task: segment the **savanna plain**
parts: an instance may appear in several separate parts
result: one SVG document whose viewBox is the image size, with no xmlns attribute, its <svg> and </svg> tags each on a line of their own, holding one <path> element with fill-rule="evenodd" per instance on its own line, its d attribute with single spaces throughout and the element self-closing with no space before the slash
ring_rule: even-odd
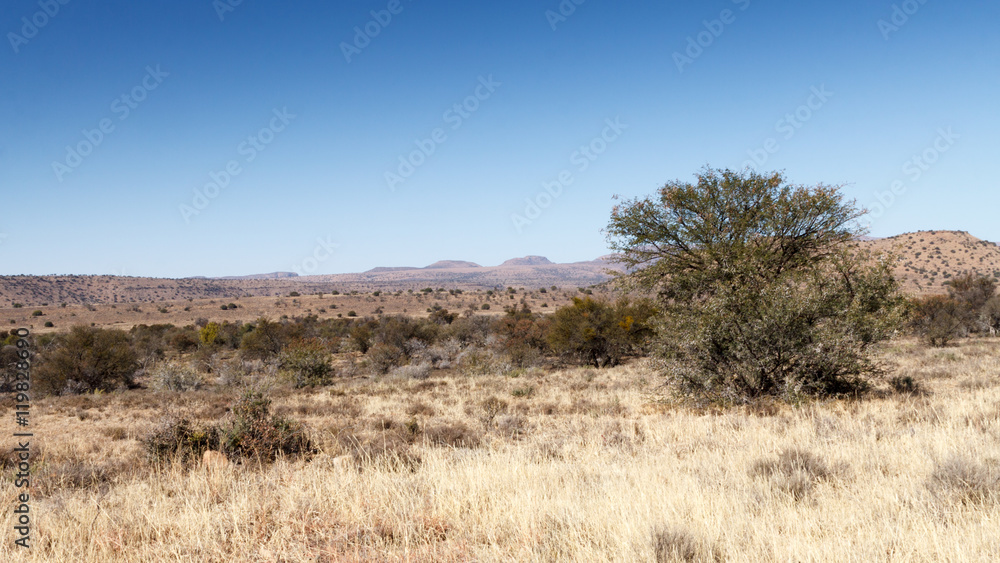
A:
<svg viewBox="0 0 1000 563">
<path fill-rule="evenodd" d="M 809 400 L 720 408 L 671 402 L 652 360 L 638 358 L 609 369 L 548 364 L 524 369 L 496 366 L 481 358 L 418 374 L 395 370 L 376 378 L 347 370 L 329 386 L 295 388 L 267 375 L 267 366 L 233 357 L 199 388 L 179 391 L 149 387 L 117 392 L 46 397 L 35 404 L 34 544 L 28 554 L 5 541 L 0 550 L 3 561 L 501 561 L 997 561 L 1000 552 L 1000 339 L 983 337 L 932 348 L 910 338 L 886 342 L 877 353 L 887 372 L 873 393 L 862 399 Z M 233 415 L 249 387 L 269 391 L 256 405 L 272 416 L 294 420 L 308 446 L 271 462 L 204 458 L 178 445 L 173 455 L 151 456 L 168 418 L 187 429 L 188 447 L 198 439 L 196 429 Z M 3 507 L 14 506 L 16 490 L 8 484 L 3 488 Z M 13 452 L 8 448 L 2 467 L 6 478 L 13 472 Z M 4 509 L 3 529 L 13 529 L 13 513 Z"/>
</svg>

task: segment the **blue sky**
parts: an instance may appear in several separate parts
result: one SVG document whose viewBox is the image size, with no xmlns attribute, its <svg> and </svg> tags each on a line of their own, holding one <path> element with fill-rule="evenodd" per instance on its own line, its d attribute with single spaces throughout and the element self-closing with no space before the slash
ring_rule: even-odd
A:
<svg viewBox="0 0 1000 563">
<path fill-rule="evenodd" d="M 1000 241 L 1000 193 L 994 169 L 1000 147 L 1000 113 L 996 102 L 1000 80 L 1000 7 L 996 2 L 939 0 L 808 2 L 749 0 L 626 2 L 594 0 L 479 2 L 415 0 L 342 1 L 186 0 L 179 1 L 7 0 L 0 13 L 0 274 L 108 273 L 167 277 L 234 275 L 278 271 L 324 274 L 458 258 L 492 266 L 512 257 L 538 253 L 558 262 L 589 260 L 608 252 L 603 233 L 615 196 L 646 196 L 670 179 L 690 180 L 702 166 L 784 170 L 792 183 L 836 184 L 870 210 L 872 235 L 885 236 L 921 229 L 955 229 Z"/>
</svg>

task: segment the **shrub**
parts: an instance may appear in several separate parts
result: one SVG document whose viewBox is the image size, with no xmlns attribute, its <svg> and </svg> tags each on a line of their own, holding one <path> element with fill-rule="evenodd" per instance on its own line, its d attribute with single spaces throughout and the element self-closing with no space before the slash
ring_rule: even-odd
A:
<svg viewBox="0 0 1000 563">
<path fill-rule="evenodd" d="M 986 302 L 980 313 L 982 322 L 991 335 L 995 336 L 1000 334 L 1000 296 L 995 296 Z"/>
<path fill-rule="evenodd" d="M 497 320 L 494 329 L 498 337 L 497 348 L 515 365 L 519 367 L 528 367 L 534 364 L 546 348 L 546 337 L 550 320 L 546 318 L 533 314 L 527 305 L 522 305 L 521 310 L 514 307 L 509 308 L 504 316 Z"/>
<path fill-rule="evenodd" d="M 199 341 L 204 345 L 211 346 L 215 343 L 220 331 L 220 325 L 215 322 L 210 322 L 199 330 Z"/>
<path fill-rule="evenodd" d="M 653 332 L 648 323 L 654 312 L 652 305 L 647 299 L 632 303 L 624 298 L 614 305 L 588 297 L 583 299 L 573 297 L 573 304 L 558 309 L 554 315 L 548 335 L 548 342 L 554 351 L 561 354 L 576 357 L 588 364 L 599 368 L 617 365 L 624 356 L 634 351 L 642 349 Z"/>
<path fill-rule="evenodd" d="M 240 343 L 240 353 L 246 359 L 255 360 L 253 359 L 265 360 L 277 356 L 281 351 L 284 345 L 284 338 L 281 325 L 264 318 L 259 318 L 242 337 Z"/>
<path fill-rule="evenodd" d="M 17 370 L 16 366 L 21 360 L 18 354 L 18 350 L 16 346 L 11 344 L 4 344 L 0 343 L 0 392 L 5 393 L 12 391 L 17 380 Z"/>
<path fill-rule="evenodd" d="M 49 328 L 50 328 L 54 327 L 54 323 L 51 321 L 47 321 L 44 323 L 44 327 Z"/>
<path fill-rule="evenodd" d="M 724 560 L 722 553 L 719 549 L 695 537 L 686 531 L 661 526 L 652 533 L 652 545 L 656 563 L 696 563 L 719 562 Z"/>
<path fill-rule="evenodd" d="M 970 273 L 962 274 L 946 282 L 949 297 L 960 304 L 965 314 L 964 324 L 967 330 L 977 332 L 988 329 L 980 323 L 980 314 L 989 300 L 993 297 L 996 290 L 996 282 L 990 277 Z"/>
<path fill-rule="evenodd" d="M 206 450 L 219 448 L 219 437 L 215 428 L 202 428 L 194 426 L 186 419 L 175 419 L 163 423 L 142 437 L 140 441 L 149 460 L 153 462 L 164 462 L 175 460 L 187 463 L 200 459 Z"/>
<path fill-rule="evenodd" d="M 800 500 L 806 496 L 812 488 L 815 482 L 829 479 L 833 476 L 833 472 L 823 460 L 810 452 L 793 448 L 784 450 L 776 459 L 769 459 L 758 461 L 751 469 L 751 475 L 768 477 L 775 488 L 790 495 L 796 500 Z"/>
<path fill-rule="evenodd" d="M 133 376 L 139 368 L 137 356 L 130 346 L 128 335 L 121 330 L 106 330 L 80 326 L 74 326 L 69 333 L 57 337 L 51 350 L 44 352 L 35 380 L 40 391 L 53 394 L 61 393 L 68 388 L 86 392 L 98 390 L 110 391 L 122 386 L 133 386 Z"/>
<path fill-rule="evenodd" d="M 401 348 L 391 344 L 380 343 L 372 347 L 365 356 L 366 366 L 373 374 L 382 375 L 389 373 L 394 368 L 402 364 L 405 359 L 405 354 Z"/>
<path fill-rule="evenodd" d="M 403 366 L 396 367 L 390 372 L 390 376 L 405 379 L 427 379 L 430 375 L 432 368 L 430 363 L 423 362 L 425 363 L 414 364 L 410 364 Z"/>
<path fill-rule="evenodd" d="M 39 310 L 34 310 L 31 314 L 32 317 L 37 317 L 42 316 L 44 315 L 43 311 Z"/>
<path fill-rule="evenodd" d="M 949 297 L 935 295 L 916 299 L 912 303 L 911 326 L 918 335 L 929 344 L 933 346 L 944 346 L 951 340 L 963 335 L 967 321 L 967 310 L 961 303 Z"/>
<path fill-rule="evenodd" d="M 221 449 L 227 456 L 251 459 L 258 461 L 272 461 L 281 456 L 307 456 L 315 452 L 303 426 L 292 420 L 270 414 L 271 401 L 258 391 L 246 391 L 232 406 L 231 419 L 228 424 L 219 429 Z"/>
<path fill-rule="evenodd" d="M 151 372 L 149 383 L 152 388 L 162 391 L 171 391 L 180 392 L 191 391 L 199 389 L 203 385 L 202 377 L 197 371 L 186 365 L 180 365 L 160 364 Z"/>
<path fill-rule="evenodd" d="M 335 375 L 335 371 L 329 360 L 330 354 L 329 348 L 316 339 L 309 339 L 296 341 L 289 345 L 279 358 L 279 366 L 294 382 L 296 387 L 329 385 Z"/>
<path fill-rule="evenodd" d="M 358 316 L 355 310 L 349 310 L 347 314 L 348 317 L 356 317 Z"/>
<path fill-rule="evenodd" d="M 953 499 L 962 504 L 978 504 L 991 503 L 1000 500 L 1000 464 L 995 460 L 987 462 L 960 455 L 956 455 L 948 459 L 938 462 L 928 482 L 928 486 L 932 491 Z"/>
<path fill-rule="evenodd" d="M 873 344 L 891 337 L 904 318 L 904 302 L 892 273 L 892 262 L 884 257 L 858 249 L 854 242 L 863 231 L 856 222 L 865 212 L 844 201 L 836 186 L 789 186 L 781 174 L 705 169 L 699 174 L 697 183 L 670 182 L 656 195 L 614 207 L 608 229 L 609 242 L 628 273 L 617 277 L 623 288 L 653 292 L 658 296 L 657 351 L 668 362 L 668 381 L 687 396 L 707 396 L 729 401 L 742 401 L 759 396 L 834 395 L 858 392 L 878 370 L 870 352 Z"/>
</svg>

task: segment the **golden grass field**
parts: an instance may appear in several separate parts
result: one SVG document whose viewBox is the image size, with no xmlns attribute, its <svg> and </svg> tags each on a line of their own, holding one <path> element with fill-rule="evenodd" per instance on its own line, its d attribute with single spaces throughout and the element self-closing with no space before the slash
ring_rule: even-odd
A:
<svg viewBox="0 0 1000 563">
<path fill-rule="evenodd" d="M 891 375 L 911 375 L 925 393 L 886 392 L 869 399 L 701 411 L 665 402 L 653 367 L 644 359 L 613 369 L 528 370 L 515 378 L 436 372 L 427 380 L 353 378 L 316 391 L 275 390 L 274 410 L 306 423 L 321 451 L 311 460 L 280 461 L 268 467 L 153 466 L 145 461 L 139 438 L 171 412 L 209 423 L 221 416 L 237 390 L 216 387 L 185 394 L 139 390 L 113 394 L 53 397 L 35 404 L 34 544 L 29 553 L 12 545 L 14 490 L 5 464 L 2 561 L 261 561 L 730 561 L 987 562 L 1000 560 L 1000 339 L 978 339 L 935 350 L 908 340 L 892 342 L 883 351 Z"/>
</svg>

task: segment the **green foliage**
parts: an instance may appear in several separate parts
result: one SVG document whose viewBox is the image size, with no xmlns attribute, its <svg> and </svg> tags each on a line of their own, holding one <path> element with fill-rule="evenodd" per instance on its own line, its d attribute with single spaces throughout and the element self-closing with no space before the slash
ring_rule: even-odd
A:
<svg viewBox="0 0 1000 563">
<path fill-rule="evenodd" d="M 911 326 L 920 337 L 932 346 L 944 346 L 950 341 L 961 336 L 965 329 L 968 317 L 968 310 L 965 305 L 950 297 L 936 295 L 917 299 L 912 302 L 912 309 Z"/>
<path fill-rule="evenodd" d="M 639 300 L 634 303 L 622 298 L 615 305 L 588 297 L 582 299 L 574 297 L 573 304 L 558 309 L 553 316 L 552 324 L 547 337 L 548 343 L 555 352 L 568 356 L 573 356 L 590 365 L 601 367 L 617 365 L 625 355 L 643 349 L 653 332 L 649 322 L 655 311 L 650 300 Z"/>
<path fill-rule="evenodd" d="M 533 314 L 526 304 L 520 309 L 513 307 L 507 309 L 506 314 L 495 322 L 494 332 L 500 339 L 500 350 L 516 367 L 527 367 L 534 364 L 537 359 L 546 349 L 546 337 L 550 320 L 539 315 Z"/>
<path fill-rule="evenodd" d="M 40 365 L 33 378 L 37 388 L 44 393 L 57 394 L 67 391 L 110 391 L 122 386 L 133 386 L 133 376 L 139 368 L 137 355 L 131 347 L 128 335 L 121 330 L 105 330 L 75 325 L 69 333 L 57 336 L 49 349 L 40 353 L 41 359 Z"/>
<path fill-rule="evenodd" d="M 990 330 L 991 326 L 990 314 L 986 309 L 987 304 L 995 297 L 996 283 L 992 278 L 971 273 L 964 273 L 947 282 L 948 296 L 961 306 L 962 312 L 964 329 L 970 332 L 985 332 Z"/>
<path fill-rule="evenodd" d="M 1000 296 L 995 296 L 986 302 L 980 313 L 980 318 L 987 329 L 993 336 L 1000 334 Z"/>
<path fill-rule="evenodd" d="M 770 175 L 705 168 L 697 177 L 697 184 L 671 181 L 654 196 L 615 206 L 608 229 L 609 241 L 630 273 L 618 278 L 625 288 L 656 292 L 662 315 L 658 324 L 658 352 L 668 360 L 670 381 L 684 393 L 734 401 L 761 396 L 829 395 L 853 392 L 865 386 L 866 378 L 878 372 L 868 353 L 872 344 L 891 337 L 904 318 L 905 307 L 888 258 L 858 250 L 853 241 L 863 232 L 855 222 L 864 212 L 844 201 L 836 186 L 789 186 L 780 172 Z"/>
<path fill-rule="evenodd" d="M 293 380 L 296 387 L 329 385 L 336 373 L 330 362 L 330 352 L 327 346 L 317 339 L 308 339 L 293 342 L 280 354 L 280 368 Z"/>
<path fill-rule="evenodd" d="M 265 318 L 260 318 L 242 337 L 240 343 L 240 353 L 244 358 L 254 360 L 254 359 L 265 360 L 277 356 L 281 351 L 284 345 L 284 336 L 281 324 L 270 321 Z"/>
<path fill-rule="evenodd" d="M 371 348 L 365 356 L 366 365 L 371 372 L 378 375 L 384 375 L 390 372 L 392 369 L 401 365 L 406 362 L 406 355 L 402 348 L 396 345 L 380 342 Z"/>
<path fill-rule="evenodd" d="M 215 322 L 210 322 L 199 330 L 199 340 L 202 345 L 209 346 L 214 345 L 219 335 L 220 329 L 220 325 Z"/>
<path fill-rule="evenodd" d="M 219 438 L 221 450 L 230 457 L 246 458 L 261 461 L 272 461 L 281 456 L 291 456 L 308 455 L 315 451 L 302 425 L 295 421 L 270 414 L 271 401 L 260 392 L 249 390 L 232 406 L 230 423 L 219 429 Z"/>
</svg>

